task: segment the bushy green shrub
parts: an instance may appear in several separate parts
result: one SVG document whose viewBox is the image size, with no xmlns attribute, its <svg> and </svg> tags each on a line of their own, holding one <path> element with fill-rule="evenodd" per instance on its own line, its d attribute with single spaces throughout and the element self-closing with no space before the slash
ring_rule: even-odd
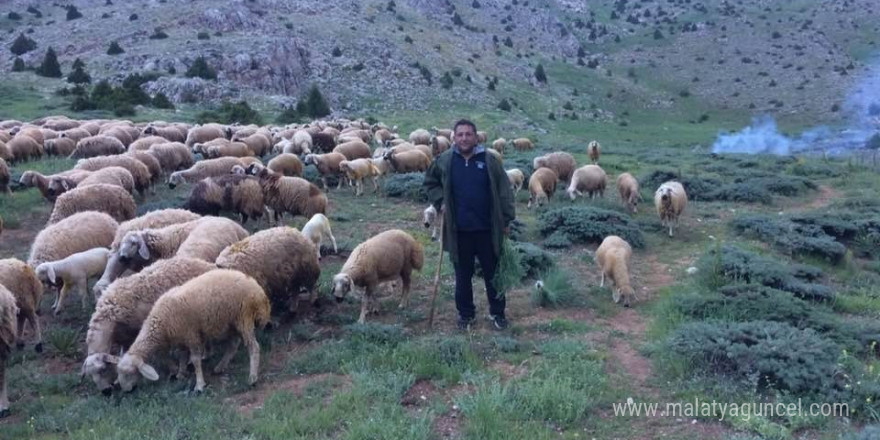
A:
<svg viewBox="0 0 880 440">
<path fill-rule="evenodd" d="M 520 262 L 523 268 L 523 272 L 526 278 L 535 277 L 551 268 L 554 264 L 550 254 L 533 244 L 528 242 L 512 242 L 513 247 L 520 255 Z"/>
<path fill-rule="evenodd" d="M 262 125 L 262 116 L 245 101 L 231 102 L 227 101 L 222 103 L 218 110 L 201 112 L 196 118 L 198 123 L 202 124 L 210 122 L 217 122 L 225 124 L 229 124 L 238 123 L 243 125 L 250 124 Z"/>
<path fill-rule="evenodd" d="M 24 35 L 24 33 L 20 33 L 18 37 L 15 39 L 10 47 L 10 50 L 14 55 L 19 56 L 32 50 L 36 49 L 37 45 L 35 41 Z"/>
<path fill-rule="evenodd" d="M 617 235 L 624 239 L 633 247 L 640 248 L 645 244 L 642 234 L 635 223 L 628 215 L 613 211 L 598 208 L 582 206 L 570 206 L 546 211 L 539 216 L 541 234 L 546 236 L 555 233 L 564 233 L 572 242 L 587 243 L 599 243 L 606 237 L 610 235 Z"/>
<path fill-rule="evenodd" d="M 690 368 L 704 374 L 722 375 L 741 380 L 757 379 L 759 387 L 786 390 L 799 393 L 826 393 L 834 389 L 834 380 L 840 348 L 811 329 L 799 329 L 783 323 L 764 321 L 737 323 L 717 323 L 699 322 L 687 323 L 678 328 L 667 340 L 664 349 L 683 357 Z"/>
<path fill-rule="evenodd" d="M 797 176 L 810 177 L 841 177 L 845 172 L 840 167 L 827 163 L 815 163 L 799 162 L 790 167 L 790 173 Z"/>
<path fill-rule="evenodd" d="M 209 65 L 204 57 L 200 56 L 199 55 L 185 73 L 185 76 L 190 78 L 197 77 L 208 80 L 214 80 L 218 77 L 216 71 Z"/>
<path fill-rule="evenodd" d="M 427 193 L 423 187 L 424 177 L 424 173 L 414 172 L 416 173 L 393 174 L 386 178 L 383 184 L 383 190 L 386 195 L 390 197 L 402 198 L 406 198 L 416 202 L 428 202 Z"/>
<path fill-rule="evenodd" d="M 108 48 L 107 53 L 109 55 L 115 55 L 120 54 L 125 52 L 118 43 L 119 42 L 113 41 Z"/>
<path fill-rule="evenodd" d="M 716 190 L 723 184 L 720 180 L 708 177 L 688 176 L 680 176 L 678 172 L 668 169 L 657 169 L 639 178 L 640 187 L 649 190 L 652 194 L 659 186 L 668 181 L 677 181 L 681 183 L 687 193 L 689 199 L 694 200 L 711 200 L 708 195 Z"/>
<path fill-rule="evenodd" d="M 695 199 L 707 201 L 720 201 L 750 203 L 772 204 L 772 195 L 764 188 L 748 183 L 733 183 L 723 185 L 703 194 L 703 196 Z M 688 191 L 689 198 L 691 193 Z"/>
<path fill-rule="evenodd" d="M 572 243 L 569 237 L 565 233 L 558 231 L 556 231 L 546 238 L 543 244 L 545 247 L 553 249 L 562 249 L 570 247 Z"/>
<path fill-rule="evenodd" d="M 784 217 L 749 214 L 737 217 L 731 222 L 731 226 L 740 233 L 755 237 L 774 246 L 790 255 L 814 255 L 836 263 L 842 261 L 846 253 L 846 247 L 827 234 L 820 225 L 801 222 L 794 222 Z"/>
</svg>

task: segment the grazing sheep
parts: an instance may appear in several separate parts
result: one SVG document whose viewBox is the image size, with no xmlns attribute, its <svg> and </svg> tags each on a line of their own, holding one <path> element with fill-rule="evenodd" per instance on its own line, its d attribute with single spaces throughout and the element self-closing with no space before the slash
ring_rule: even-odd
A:
<svg viewBox="0 0 880 440">
<path fill-rule="evenodd" d="M 415 145 L 423 145 L 430 146 L 431 133 L 424 129 L 417 129 L 410 133 L 409 138 L 409 142 Z"/>
<path fill-rule="evenodd" d="M 0 141 L 0 159 L 4 159 L 6 161 L 12 162 L 15 158 L 10 151 L 3 140 L 1 138 Z M 1 130 L 0 133 L 4 133 Z"/>
<path fill-rule="evenodd" d="M 143 197 L 151 182 L 152 176 L 147 166 L 133 157 L 125 155 L 114 155 L 112 156 L 101 156 L 84 159 L 79 160 L 74 168 L 78 170 L 96 171 L 111 166 L 119 166 L 128 170 L 132 175 L 134 179 L 136 191 Z"/>
<path fill-rule="evenodd" d="M 597 164 L 601 153 L 601 146 L 597 141 L 593 140 L 588 144 L 587 151 L 588 155 L 590 159 L 593 164 Z"/>
<path fill-rule="evenodd" d="M 184 143 L 188 148 L 192 148 L 196 143 L 205 143 L 215 139 L 225 139 L 228 137 L 226 132 L 222 127 L 215 124 L 216 125 L 206 125 L 193 127 L 189 130 L 185 139 Z"/>
<path fill-rule="evenodd" d="M 436 136 L 432 136 L 430 142 L 431 150 L 434 157 L 438 156 L 447 150 L 451 147 L 451 143 L 449 139 L 443 136 L 438 135 Z"/>
<path fill-rule="evenodd" d="M 633 213 L 637 213 L 637 208 L 638 204 L 642 199 L 640 192 L 638 181 L 629 173 L 622 173 L 617 179 L 617 188 L 621 199 L 625 206 Z"/>
<path fill-rule="evenodd" d="M 41 143 L 39 143 L 30 136 L 22 135 L 18 135 L 6 142 L 6 147 L 9 151 L 12 157 L 12 161 L 16 162 L 25 161 L 29 159 L 38 159 L 43 156 L 44 150 Z"/>
<path fill-rule="evenodd" d="M 176 254 L 182 244 L 196 228 L 200 226 L 204 218 L 200 218 L 189 222 L 177 223 L 162 227 L 128 231 L 120 242 L 117 253 L 118 259 L 117 272 L 122 273 L 126 270 L 131 270 L 136 272 L 158 260 L 170 258 Z M 111 266 L 108 261 L 108 271 Z"/>
<path fill-rule="evenodd" d="M 110 395 L 115 377 L 115 368 L 107 368 L 113 359 L 112 353 L 129 346 L 135 339 L 149 313 L 157 299 L 169 290 L 216 268 L 214 264 L 199 259 L 175 257 L 159 261 L 140 272 L 115 281 L 107 287 L 105 292 L 97 302 L 95 310 L 90 320 L 86 337 L 87 355 L 82 367 L 82 375 L 89 375 L 104 395 Z"/>
<path fill-rule="evenodd" d="M 71 155 L 76 148 L 76 141 L 70 138 L 58 138 L 45 141 L 44 145 L 45 153 L 49 156 L 56 156 L 67 157 Z"/>
<path fill-rule="evenodd" d="M 48 220 L 48 224 L 56 223 L 76 213 L 88 211 L 97 211 L 106 213 L 118 221 L 130 220 L 136 216 L 137 207 L 133 198 L 126 190 L 119 186 L 104 184 L 94 184 L 82 187 L 79 186 L 57 197 L 54 208 Z"/>
<path fill-rule="evenodd" d="M 221 157 L 214 159 L 208 159 L 197 162 L 188 169 L 181 171 L 177 171 L 171 174 L 168 180 L 169 187 L 173 189 L 178 185 L 189 182 L 198 181 L 205 178 L 212 177 L 217 177 L 229 174 L 233 166 L 238 165 L 243 166 L 242 162 L 237 158 L 233 157 Z"/>
<path fill-rule="evenodd" d="M 128 147 L 139 134 L 132 135 L 126 127 L 118 126 L 114 126 L 106 130 L 103 126 L 99 134 L 101 136 L 105 136 L 114 138 L 118 140 L 122 145 L 124 150 Z"/>
<path fill-rule="evenodd" d="M 194 185 L 184 208 L 199 214 L 217 216 L 222 211 L 231 211 L 241 215 L 241 224 L 246 224 L 249 218 L 259 219 L 264 213 L 264 198 L 259 180 L 252 176 L 241 174 L 229 174 L 222 176 L 203 179 Z"/>
<path fill-rule="evenodd" d="M 432 228 L 431 239 L 432 241 L 436 241 L 438 237 L 439 224 L 438 219 L 438 213 L 436 209 L 433 205 L 429 205 L 423 212 L 423 221 L 425 228 Z"/>
<path fill-rule="evenodd" d="M 302 178 L 281 176 L 264 167 L 257 175 L 263 191 L 265 204 L 274 211 L 274 219 L 276 223 L 280 222 L 285 212 L 289 212 L 292 216 L 301 215 L 309 218 L 318 213 L 326 214 L 327 204 L 327 198 L 317 186 Z"/>
<path fill-rule="evenodd" d="M 263 166 L 262 161 L 258 158 L 251 156 L 247 156 L 249 157 L 243 157 L 239 158 L 240 163 L 241 161 L 242 167 L 246 169 L 252 165 L 256 165 Z"/>
<path fill-rule="evenodd" d="M 42 128 L 56 131 L 64 131 L 76 128 L 80 126 L 80 122 L 63 116 L 57 116 L 59 117 L 46 118 L 42 124 Z"/>
<path fill-rule="evenodd" d="M 345 138 L 354 139 L 359 140 L 365 143 L 369 143 L 373 136 L 373 134 L 368 130 L 353 128 L 343 130 L 339 137 L 340 139 Z"/>
<path fill-rule="evenodd" d="M 553 170 L 561 181 L 566 182 L 570 181 L 574 172 L 577 167 L 577 164 L 574 158 L 570 153 L 564 152 L 554 152 L 549 154 L 537 157 L 533 161 L 533 168 L 537 170 L 538 168 L 545 167 Z"/>
<path fill-rule="evenodd" d="M 406 232 L 396 229 L 383 232 L 358 245 L 352 252 L 339 273 L 333 277 L 333 293 L 337 302 L 341 302 L 347 293 L 356 287 L 365 289 L 358 323 L 363 324 L 372 298 L 379 284 L 383 282 L 395 280 L 400 276 L 402 283 L 402 293 L 399 308 L 408 306 L 412 269 L 421 270 L 424 262 L 424 251 L 422 245 Z"/>
<path fill-rule="evenodd" d="M 516 194 L 522 187 L 525 181 L 525 177 L 522 171 L 516 168 L 506 171 L 511 187 Z"/>
<path fill-rule="evenodd" d="M 8 392 L 6 380 L 6 364 L 13 345 L 17 337 L 17 317 L 19 310 L 15 303 L 15 299 L 10 291 L 0 284 L 0 418 L 7 416 L 9 412 L 9 407 Z"/>
<path fill-rule="evenodd" d="M 362 158 L 371 158 L 371 152 L 369 146 L 365 143 L 359 140 L 355 140 L 353 141 L 347 142 L 340 144 L 334 148 L 333 152 L 342 154 L 349 161 Z"/>
<path fill-rule="evenodd" d="M 233 137 L 233 140 L 235 140 L 246 145 L 251 150 L 253 155 L 261 157 L 270 152 L 271 146 L 271 141 L 269 137 L 260 132 L 258 132 L 243 138 L 239 137 Z"/>
<path fill-rule="evenodd" d="M 254 155 L 253 151 L 245 144 L 241 142 L 230 142 L 224 145 L 212 145 L 205 148 L 204 153 L 205 158 L 209 159 L 223 157 L 235 157 L 237 158 L 250 156 Z"/>
<path fill-rule="evenodd" d="M 531 208 L 533 204 L 539 207 L 548 202 L 555 192 L 558 178 L 555 172 L 548 168 L 542 167 L 535 170 L 530 177 L 528 183 L 530 195 L 528 202 L 527 208 Z"/>
<path fill-rule="evenodd" d="M 144 151 L 134 151 L 126 153 L 126 154 L 134 158 L 145 165 L 150 173 L 151 177 L 150 182 L 152 195 L 156 192 L 155 186 L 161 181 L 163 171 L 160 163 L 156 157 Z"/>
<path fill-rule="evenodd" d="M 492 142 L 492 148 L 499 152 L 503 154 L 505 148 L 507 143 L 506 139 L 502 138 L 499 138 Z"/>
<path fill-rule="evenodd" d="M 200 224 L 190 232 L 186 240 L 182 242 L 175 256 L 197 258 L 209 262 L 214 262 L 221 252 L 229 245 L 245 238 L 250 234 L 235 221 L 226 218 L 208 216 L 198 220 Z"/>
<path fill-rule="evenodd" d="M 40 128 L 32 126 L 23 127 L 13 133 L 17 137 L 24 136 L 28 137 L 32 139 L 38 144 L 42 146 L 45 140 L 43 133 Z"/>
<path fill-rule="evenodd" d="M 333 246 L 333 250 L 334 254 L 338 253 L 337 244 L 330 227 L 329 219 L 323 214 L 318 213 L 313 215 L 309 221 L 302 227 L 302 234 L 312 242 L 316 248 L 318 260 L 321 260 L 321 248 L 324 240 L 329 239 Z"/>
<path fill-rule="evenodd" d="M 74 214 L 56 223 L 49 225 L 38 233 L 31 247 L 28 265 L 32 267 L 36 267 L 44 262 L 60 260 L 76 253 L 98 247 L 109 247 L 113 240 L 118 223 L 111 217 L 103 212 L 86 211 Z"/>
<path fill-rule="evenodd" d="M 687 195 L 683 187 L 679 182 L 673 181 L 669 181 L 662 184 L 656 191 L 654 195 L 654 203 L 663 226 L 669 228 L 669 236 L 673 238 L 673 228 L 678 225 L 680 217 L 687 205 L 688 199 Z"/>
<path fill-rule="evenodd" d="M 307 130 L 297 130 L 293 135 L 290 146 L 282 146 L 282 153 L 303 154 L 310 154 L 313 147 L 312 137 Z"/>
<path fill-rule="evenodd" d="M 183 143 L 175 142 L 170 143 L 157 144 L 150 147 L 146 152 L 155 157 L 159 162 L 164 173 L 170 173 L 192 167 L 195 162 L 191 152 Z"/>
<path fill-rule="evenodd" d="M 45 176 L 35 171 L 28 170 L 23 173 L 19 180 L 20 184 L 25 187 L 37 187 L 46 200 L 53 202 L 57 196 L 56 192 L 58 188 L 50 186 L 54 179 L 68 178 L 77 184 L 88 176 L 92 172 L 79 170 L 73 171 L 68 171 L 49 176 Z"/>
<path fill-rule="evenodd" d="M 371 160 L 373 164 L 379 172 L 379 176 L 380 178 L 389 174 L 392 172 L 391 167 L 389 162 L 382 157 L 372 158 Z"/>
<path fill-rule="evenodd" d="M 363 180 L 367 178 L 371 178 L 374 186 L 374 192 L 378 192 L 378 179 L 380 172 L 369 158 L 363 158 L 359 159 L 340 162 L 340 168 L 349 180 L 355 183 L 355 193 L 357 197 L 363 194 Z"/>
<path fill-rule="evenodd" d="M 200 393 L 205 387 L 201 360 L 206 356 L 205 343 L 227 339 L 231 329 L 242 338 L 232 340 L 222 359 L 214 369 L 216 373 L 222 372 L 236 352 L 242 340 L 249 351 L 250 363 L 249 384 L 253 385 L 258 379 L 260 348 L 254 333 L 254 327 L 262 329 L 269 322 L 271 310 L 270 302 L 263 290 L 254 279 L 238 271 L 218 269 L 201 275 L 169 291 L 158 299 L 143 324 L 137 337 L 126 354 L 118 361 L 117 368 L 118 381 L 123 391 L 131 391 L 140 375 L 155 382 L 159 377 L 154 368 L 145 362 L 148 358 L 159 350 L 180 347 L 189 351 L 189 358 L 195 369 L 196 380 L 195 391 Z"/>
<path fill-rule="evenodd" d="M 140 151 L 144 151 L 149 150 L 151 146 L 158 144 L 168 143 L 169 141 L 163 137 L 159 136 L 146 136 L 148 137 L 143 137 L 136 140 L 129 145 L 128 150 L 129 152 Z"/>
<path fill-rule="evenodd" d="M 18 323 L 16 345 L 20 348 L 24 346 L 24 335 L 23 331 L 25 322 L 29 322 L 36 340 L 35 352 L 42 352 L 42 339 L 41 326 L 37 315 L 43 294 L 43 286 L 32 267 L 15 258 L 0 259 L 0 287 L 4 287 L 10 291 L 14 298 L 18 311 L 17 319 Z"/>
<path fill-rule="evenodd" d="M 310 293 L 310 302 L 314 303 L 317 298 L 316 284 L 320 274 L 320 270 L 314 244 L 303 234 L 293 228 L 282 226 L 261 231 L 227 247 L 216 259 L 217 267 L 223 269 L 234 269 L 254 278 L 262 288 L 276 307 L 285 305 L 292 313 L 297 309 L 298 295 L 303 290 Z"/>
<path fill-rule="evenodd" d="M 267 167 L 274 172 L 286 176 L 302 177 L 304 165 L 296 155 L 288 153 L 282 153 L 272 159 L 268 162 Z M 250 172 L 249 172 L 249 174 L 255 174 Z"/>
<path fill-rule="evenodd" d="M 609 276 L 614 283 L 615 287 L 613 294 L 613 299 L 615 303 L 619 303 L 622 297 L 625 307 L 630 307 L 630 300 L 635 298 L 635 293 L 630 283 L 630 279 L 629 275 L 630 271 L 632 250 L 630 244 L 618 236 L 611 235 L 606 237 L 596 251 L 595 258 L 601 274 L 601 280 L 600 287 L 604 287 L 605 278 Z"/>
<path fill-rule="evenodd" d="M 6 161 L 0 158 L 0 193 L 12 193 L 9 187 L 9 183 L 11 179 L 10 172 Z"/>
<path fill-rule="evenodd" d="M 173 126 L 165 127 L 160 127 L 149 125 L 143 129 L 143 134 L 157 136 L 164 138 L 168 142 L 177 142 L 182 143 L 186 141 L 188 132 L 180 127 Z"/>
<path fill-rule="evenodd" d="M 53 314 L 57 316 L 61 311 L 65 297 L 72 290 L 78 291 L 82 298 L 82 306 L 85 310 L 88 302 L 87 287 L 89 278 L 102 274 L 105 269 L 110 251 L 106 248 L 96 248 L 77 253 L 57 261 L 43 263 L 36 267 L 36 275 L 44 285 L 58 289 L 52 306 Z"/>
<path fill-rule="evenodd" d="M 575 200 L 578 196 L 582 196 L 585 191 L 592 200 L 597 194 L 599 198 L 604 197 L 604 193 L 606 186 L 607 176 L 604 170 L 597 165 L 587 165 L 575 170 L 571 178 L 570 184 L 566 191 L 571 200 Z"/>
<path fill-rule="evenodd" d="M 106 184 L 118 186 L 124 189 L 131 195 L 134 191 L 134 180 L 130 172 L 124 168 L 120 167 L 109 167 L 93 172 L 84 172 L 85 178 L 79 181 L 79 175 L 74 178 L 66 177 L 54 177 L 49 180 L 49 192 L 51 196 L 56 197 L 75 188 L 81 188 L 92 185 L 101 184 Z"/>
<path fill-rule="evenodd" d="M 513 140 L 513 144 L 514 148 L 518 151 L 526 151 L 531 150 L 535 147 L 532 141 L 527 138 L 518 138 Z"/>
<path fill-rule="evenodd" d="M 429 146 L 420 144 L 416 145 L 406 142 L 407 143 L 402 143 L 392 147 L 389 149 L 396 154 L 409 151 L 420 151 L 430 158 L 433 158 L 434 154 L 432 148 Z M 384 157 L 385 152 L 383 152 Z"/>
<path fill-rule="evenodd" d="M 390 131 L 386 129 L 379 129 L 373 134 L 373 139 L 377 147 L 383 147 L 388 140 L 395 138 L 395 135 Z"/>
<path fill-rule="evenodd" d="M 321 153 L 330 153 L 336 146 L 336 141 L 333 135 L 319 132 L 311 134 L 313 149 Z"/>
<path fill-rule="evenodd" d="M 82 127 L 78 127 L 62 131 L 59 135 L 59 139 L 68 139 L 73 141 L 74 145 L 82 139 L 87 137 L 94 136 L 91 132 Z"/>
<path fill-rule="evenodd" d="M 397 153 L 390 151 L 386 151 L 384 158 L 389 164 L 392 170 L 397 173 L 422 172 L 426 171 L 431 162 L 431 158 L 421 151 L 413 150 Z"/>
<path fill-rule="evenodd" d="M 341 153 L 332 152 L 324 154 L 309 154 L 305 156 L 304 163 L 306 165 L 314 164 L 321 178 L 324 189 L 329 189 L 327 181 L 327 176 L 333 175 L 338 177 L 338 182 L 337 189 L 340 189 L 343 183 L 341 176 L 343 172 L 338 165 L 342 162 L 348 159 Z"/>
</svg>

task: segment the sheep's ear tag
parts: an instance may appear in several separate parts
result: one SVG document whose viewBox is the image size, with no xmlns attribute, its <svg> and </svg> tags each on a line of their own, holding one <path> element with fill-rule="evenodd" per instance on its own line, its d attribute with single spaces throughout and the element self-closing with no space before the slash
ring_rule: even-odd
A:
<svg viewBox="0 0 880 440">
<path fill-rule="evenodd" d="M 49 281 L 53 284 L 55 284 L 56 280 L 56 276 L 54 268 L 50 264 L 47 269 L 47 275 L 49 279 Z"/>
<path fill-rule="evenodd" d="M 139 366 L 138 369 L 142 376 L 147 379 L 151 381 L 155 381 L 159 379 L 159 377 L 155 369 L 149 365 L 144 363 Z"/>
</svg>

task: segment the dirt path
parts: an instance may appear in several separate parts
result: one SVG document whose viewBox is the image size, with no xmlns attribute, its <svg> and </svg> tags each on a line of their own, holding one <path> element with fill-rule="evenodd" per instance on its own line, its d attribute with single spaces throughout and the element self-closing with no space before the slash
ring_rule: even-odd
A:
<svg viewBox="0 0 880 440">
<path fill-rule="evenodd" d="M 799 212 L 803 211 L 814 210 L 826 207 L 831 204 L 831 202 L 842 197 L 842 193 L 834 188 L 824 185 L 820 185 L 818 189 L 819 195 L 811 201 L 809 203 L 792 208 L 791 211 Z"/>
</svg>

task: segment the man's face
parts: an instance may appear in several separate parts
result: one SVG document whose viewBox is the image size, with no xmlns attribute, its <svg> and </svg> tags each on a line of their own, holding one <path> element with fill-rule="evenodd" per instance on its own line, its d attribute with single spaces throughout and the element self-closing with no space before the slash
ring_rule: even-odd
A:
<svg viewBox="0 0 880 440">
<path fill-rule="evenodd" d="M 470 126 L 462 124 L 455 129 L 454 137 L 454 141 L 461 152 L 466 154 L 471 152 L 477 143 L 476 133 L 474 131 Z"/>
</svg>

